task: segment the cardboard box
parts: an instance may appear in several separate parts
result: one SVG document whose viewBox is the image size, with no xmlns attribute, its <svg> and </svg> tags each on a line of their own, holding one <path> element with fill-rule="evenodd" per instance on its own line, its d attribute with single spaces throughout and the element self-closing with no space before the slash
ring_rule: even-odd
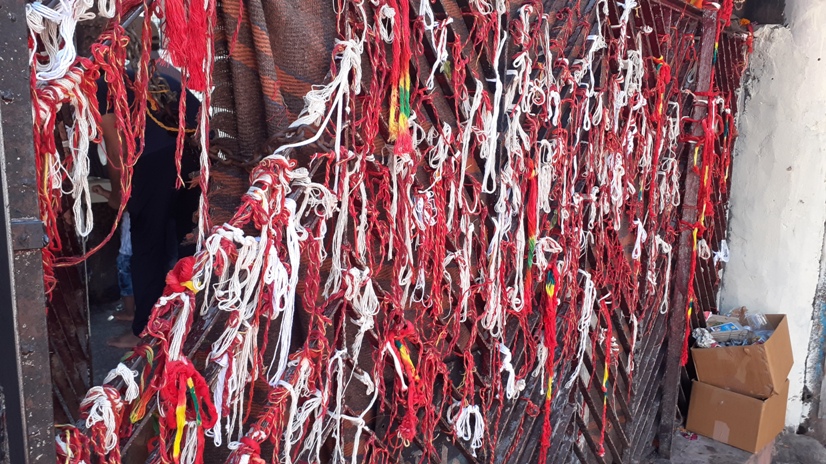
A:
<svg viewBox="0 0 826 464">
<path fill-rule="evenodd" d="M 691 352 L 698 380 L 704 383 L 756 398 L 766 399 L 778 394 L 786 380 L 793 364 L 793 359 L 787 318 L 781 314 L 770 315 L 765 316 L 775 330 L 771 337 L 763 344 L 744 346 L 705 348 L 693 348 Z"/>
<path fill-rule="evenodd" d="M 686 428 L 691 431 L 752 453 L 759 451 L 776 437 L 784 428 L 789 385 L 787 379 L 783 384 L 778 386 L 778 394 L 764 400 L 754 398 L 696 381 L 693 384 Z"/>
</svg>

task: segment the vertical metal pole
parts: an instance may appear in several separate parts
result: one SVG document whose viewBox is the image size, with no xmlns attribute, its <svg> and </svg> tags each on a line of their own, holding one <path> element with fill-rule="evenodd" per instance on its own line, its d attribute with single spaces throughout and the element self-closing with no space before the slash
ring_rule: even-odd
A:
<svg viewBox="0 0 826 464">
<path fill-rule="evenodd" d="M 659 455 L 670 459 L 674 432 L 681 368 L 680 363 L 687 321 L 687 310 L 691 262 L 693 250 L 692 230 L 683 230 L 679 237 L 674 289 L 670 308 L 667 347 L 666 366 L 663 381 L 659 435 Z M 710 90 L 717 28 L 717 10 L 705 10 L 701 22 L 701 34 L 697 78 L 696 93 L 705 93 Z M 700 184 L 700 175 L 691 166 L 691 151 L 690 158 L 684 174 L 686 176 L 681 218 L 683 224 L 694 224 L 698 219 L 697 203 Z M 704 120 L 709 106 L 705 100 L 695 99 L 692 118 L 697 121 Z M 702 138 L 703 130 L 701 123 L 694 123 L 692 130 L 694 136 Z"/>
<path fill-rule="evenodd" d="M 30 81 L 27 44 L 28 36 L 25 12 L 25 0 L 3 0 L 0 4 L 0 120 L 0 199 L 2 206 L 0 213 L 0 355 L 0 381 L 5 397 L 9 462 L 14 463 L 55 463 L 54 450 L 52 388 L 41 251 L 44 244 L 44 229 L 39 217 L 32 125 L 32 110 L 29 85 Z"/>
</svg>

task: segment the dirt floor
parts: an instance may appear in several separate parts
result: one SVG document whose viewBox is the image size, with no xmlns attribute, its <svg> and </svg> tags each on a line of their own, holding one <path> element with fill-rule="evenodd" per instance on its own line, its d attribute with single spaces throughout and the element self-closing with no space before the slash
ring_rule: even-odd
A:
<svg viewBox="0 0 826 464">
<path fill-rule="evenodd" d="M 127 350 L 109 347 L 106 343 L 107 339 L 123 334 L 131 329 L 131 323 L 115 320 L 113 316 L 120 310 L 120 301 L 111 303 L 92 305 L 90 309 L 91 346 L 92 352 L 93 381 L 94 385 L 101 385 L 106 374 L 117 365 Z"/>
<path fill-rule="evenodd" d="M 698 435 L 679 433 L 675 436 L 673 444 L 674 448 L 671 459 L 650 459 L 644 464 L 822 464 L 826 463 L 826 448 L 816 439 L 809 436 L 790 433 L 783 433 L 771 444 L 757 454 L 752 454 Z"/>
</svg>

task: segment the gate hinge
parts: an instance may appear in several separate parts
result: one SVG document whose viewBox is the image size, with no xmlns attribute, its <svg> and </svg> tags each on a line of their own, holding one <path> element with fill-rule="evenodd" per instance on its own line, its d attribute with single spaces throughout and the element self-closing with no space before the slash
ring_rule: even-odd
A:
<svg viewBox="0 0 826 464">
<path fill-rule="evenodd" d="M 41 249 L 48 245 L 49 239 L 45 232 L 45 227 L 42 221 L 36 219 L 24 218 L 11 220 L 11 230 L 12 250 L 17 251 Z"/>
</svg>

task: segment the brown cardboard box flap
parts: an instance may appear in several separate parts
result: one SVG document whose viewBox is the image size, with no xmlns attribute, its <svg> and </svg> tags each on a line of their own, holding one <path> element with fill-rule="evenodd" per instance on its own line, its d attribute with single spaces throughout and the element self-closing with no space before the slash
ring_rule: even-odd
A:
<svg viewBox="0 0 826 464">
<path fill-rule="evenodd" d="M 768 361 L 769 370 L 772 374 L 773 384 L 776 387 L 780 386 L 788 376 L 794 363 L 789 330 L 788 321 L 785 315 L 773 314 L 775 315 L 766 315 L 767 320 L 776 328 L 774 333 L 764 345 L 766 348 L 766 357 Z M 778 393 L 777 388 L 774 389 Z"/>
<path fill-rule="evenodd" d="M 753 453 L 760 450 L 777 436 L 784 429 L 789 383 L 787 379 L 780 387 L 777 395 L 765 400 L 761 400 L 696 381 L 693 382 L 687 425 L 688 430 Z"/>
<path fill-rule="evenodd" d="M 793 361 L 787 318 L 781 314 L 767 314 L 766 319 L 776 330 L 765 344 L 744 346 L 705 348 L 693 348 L 691 352 L 698 378 L 701 382 L 760 399 L 765 399 L 778 394 L 791 369 Z"/>
</svg>

